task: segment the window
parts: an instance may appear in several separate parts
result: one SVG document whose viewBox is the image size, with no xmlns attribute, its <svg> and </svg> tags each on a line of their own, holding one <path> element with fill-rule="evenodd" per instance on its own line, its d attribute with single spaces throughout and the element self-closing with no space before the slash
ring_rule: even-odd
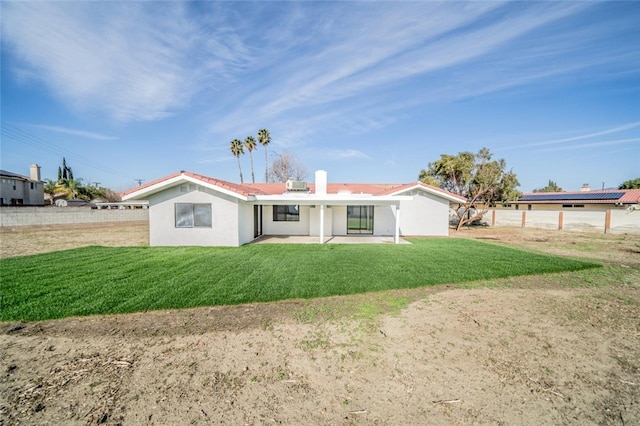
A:
<svg viewBox="0 0 640 426">
<path fill-rule="evenodd" d="M 273 221 L 299 221 L 299 205 L 273 205 Z"/>
<path fill-rule="evenodd" d="M 212 215 L 211 204 L 175 203 L 175 225 L 177 228 L 212 227 Z"/>
<path fill-rule="evenodd" d="M 32 182 L 30 182 L 30 189 L 32 190 L 37 189 L 36 183 Z"/>
</svg>

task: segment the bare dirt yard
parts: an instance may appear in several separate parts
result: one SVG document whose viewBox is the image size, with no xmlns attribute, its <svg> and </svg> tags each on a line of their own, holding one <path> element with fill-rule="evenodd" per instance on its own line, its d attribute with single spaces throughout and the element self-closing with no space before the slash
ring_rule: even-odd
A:
<svg viewBox="0 0 640 426">
<path fill-rule="evenodd" d="M 640 425 L 640 240 L 637 236 L 570 233 L 525 229 L 485 228 L 451 233 L 455 237 L 473 238 L 553 254 L 600 261 L 604 268 L 575 273 L 555 274 L 324 299 L 79 318 L 29 323 L 0 323 L 0 425 L 83 424 L 316 424 L 349 425 L 468 424 L 523 425 L 557 424 Z M 89 245 L 137 245 L 147 243 L 147 227 L 138 223 L 100 226 L 58 227 L 30 230 L 12 229 L 0 231 L 3 257 Z"/>
</svg>

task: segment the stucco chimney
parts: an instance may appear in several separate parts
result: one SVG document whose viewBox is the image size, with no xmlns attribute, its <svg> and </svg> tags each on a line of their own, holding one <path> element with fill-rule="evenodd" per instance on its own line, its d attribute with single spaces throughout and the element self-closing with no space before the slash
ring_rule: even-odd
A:
<svg viewBox="0 0 640 426">
<path fill-rule="evenodd" d="M 323 170 L 317 170 L 315 173 L 315 193 L 319 195 L 326 195 L 327 193 L 327 172 Z"/>
<path fill-rule="evenodd" d="M 583 184 L 583 185 L 581 189 L 582 192 L 587 192 L 591 190 L 588 183 L 587 183 Z"/>
<path fill-rule="evenodd" d="M 36 164 L 32 164 L 30 167 L 30 176 L 31 180 L 40 181 L 41 181 L 40 165 Z"/>
</svg>

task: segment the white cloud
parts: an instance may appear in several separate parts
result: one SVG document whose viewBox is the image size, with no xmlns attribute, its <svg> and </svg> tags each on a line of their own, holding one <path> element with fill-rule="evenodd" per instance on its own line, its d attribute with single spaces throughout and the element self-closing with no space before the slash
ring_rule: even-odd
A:
<svg viewBox="0 0 640 426">
<path fill-rule="evenodd" d="M 200 88 L 205 78 L 211 86 L 216 80 L 210 78 L 212 73 L 221 78 L 228 76 L 237 65 L 243 63 L 245 52 L 234 37 L 214 31 L 203 31 L 188 15 L 186 3 L 157 3 L 135 2 L 122 3 L 72 2 L 8 2 L 3 4 L 3 37 L 19 62 L 18 71 L 23 77 L 44 82 L 51 91 L 78 110 L 106 111 L 109 116 L 120 122 L 163 119 L 183 107 Z M 201 60 L 193 55 L 201 51 L 207 60 Z"/>
<path fill-rule="evenodd" d="M 84 138 L 104 141 L 111 140 L 117 140 L 117 137 L 110 136 L 97 133 L 80 130 L 66 128 L 58 126 L 40 125 L 30 125 L 33 127 L 51 131 L 61 133 L 77 136 Z"/>
<path fill-rule="evenodd" d="M 541 152 L 550 152 L 554 151 L 575 150 L 582 150 L 586 148 L 593 148 L 605 146 L 618 145 L 640 142 L 640 138 L 628 138 L 624 139 L 601 141 L 593 142 L 573 145 L 569 145 L 559 146 L 541 149 L 536 151 Z"/>
<path fill-rule="evenodd" d="M 557 149 L 571 149 L 574 147 L 580 147 L 591 146 L 586 144 L 582 145 L 567 145 L 567 143 L 572 142 L 618 133 L 625 132 L 640 127 L 640 121 L 636 121 L 618 126 L 594 132 L 592 131 L 574 136 L 540 142 L 519 145 L 501 148 L 502 150 L 526 148 L 550 146 L 555 145 L 564 145 Z M 621 143 L 625 143 L 636 139 L 621 139 Z M 555 150 L 551 148 L 544 151 Z M 607 144 L 610 142 L 605 142 L 602 144 Z"/>
</svg>

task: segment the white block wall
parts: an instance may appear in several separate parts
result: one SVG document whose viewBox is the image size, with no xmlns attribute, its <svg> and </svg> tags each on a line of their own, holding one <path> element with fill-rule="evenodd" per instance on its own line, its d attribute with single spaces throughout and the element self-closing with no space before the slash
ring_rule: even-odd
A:
<svg viewBox="0 0 640 426">
<path fill-rule="evenodd" d="M 571 211 L 563 210 L 563 231 L 604 232 L 606 211 Z M 609 233 L 623 233 L 640 234 L 640 211 L 634 211 L 630 212 L 624 209 L 611 210 L 611 220 Z M 535 228 L 557 230 L 559 223 L 559 211 L 536 210 L 526 211 L 526 218 L 524 226 Z M 506 210 L 496 209 L 496 226 L 522 227 L 522 211 Z M 487 225 L 491 225 L 493 209 L 484 216 L 482 222 Z"/>
<path fill-rule="evenodd" d="M 0 227 L 35 226 L 40 226 L 64 224 L 78 224 L 108 222 L 141 221 L 147 221 L 149 218 L 149 210 L 145 209 L 94 209 L 82 207 L 2 207 L 0 210 Z"/>
</svg>

